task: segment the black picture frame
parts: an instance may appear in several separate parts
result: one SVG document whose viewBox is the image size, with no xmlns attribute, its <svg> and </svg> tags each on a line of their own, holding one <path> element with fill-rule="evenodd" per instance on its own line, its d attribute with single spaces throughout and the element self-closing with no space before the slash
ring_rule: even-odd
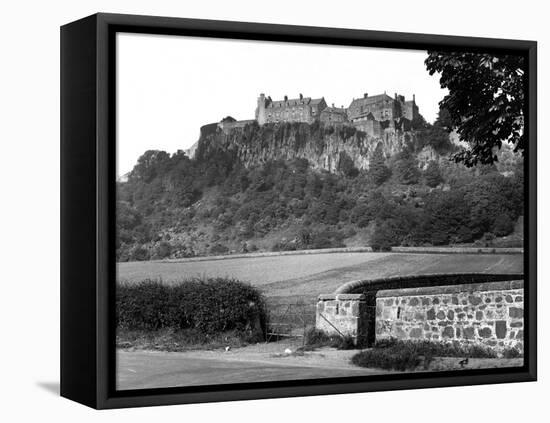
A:
<svg viewBox="0 0 550 423">
<path fill-rule="evenodd" d="M 537 44 L 533 41 L 526 41 L 328 28 L 112 14 L 99 13 L 68 24 L 61 28 L 61 395 L 65 397 L 97 409 L 314 395 L 532 381 L 536 380 L 537 371 L 536 274 L 536 226 Z M 527 105 L 525 130 L 529 140 L 525 168 L 526 193 L 525 238 L 525 360 L 522 368 L 473 370 L 458 372 L 421 373 L 276 382 L 120 391 L 114 390 L 114 289 L 115 261 L 114 256 L 115 152 L 115 64 L 115 36 L 117 32 L 180 35 L 251 40 L 412 49 L 462 50 L 520 54 L 526 58 L 528 65 Z"/>
</svg>

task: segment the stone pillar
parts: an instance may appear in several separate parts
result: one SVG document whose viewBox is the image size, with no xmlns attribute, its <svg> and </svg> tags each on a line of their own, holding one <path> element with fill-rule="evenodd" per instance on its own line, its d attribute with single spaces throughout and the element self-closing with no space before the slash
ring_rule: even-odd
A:
<svg viewBox="0 0 550 423">
<path fill-rule="evenodd" d="M 316 309 L 316 329 L 321 330 L 330 335 L 349 336 L 353 338 L 356 345 L 363 345 L 367 342 L 368 328 L 368 317 L 366 297 L 362 294 L 329 294 L 325 295 L 320 295 L 318 301 Z"/>
</svg>

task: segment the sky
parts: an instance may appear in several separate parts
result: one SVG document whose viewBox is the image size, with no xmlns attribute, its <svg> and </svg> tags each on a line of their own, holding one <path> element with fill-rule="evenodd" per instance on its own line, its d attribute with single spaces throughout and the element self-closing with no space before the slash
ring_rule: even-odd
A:
<svg viewBox="0 0 550 423">
<path fill-rule="evenodd" d="M 426 51 L 233 40 L 175 36 L 119 33 L 117 37 L 117 178 L 129 172 L 143 153 L 151 149 L 163 150 L 171 153 L 189 148 L 198 140 L 200 126 L 216 122 L 229 115 L 237 119 L 253 119 L 258 95 L 264 93 L 274 99 L 297 98 L 301 92 L 305 97 L 319 98 L 324 97 L 328 105 L 348 107 L 353 99 L 362 97 L 365 92 L 371 95 L 386 93 L 391 96 L 397 93 L 411 100 L 414 93 L 421 113 L 428 122 L 433 122 L 437 115 L 439 101 L 445 96 L 446 90 L 440 89 L 438 75 L 430 76 L 424 65 Z"/>
</svg>

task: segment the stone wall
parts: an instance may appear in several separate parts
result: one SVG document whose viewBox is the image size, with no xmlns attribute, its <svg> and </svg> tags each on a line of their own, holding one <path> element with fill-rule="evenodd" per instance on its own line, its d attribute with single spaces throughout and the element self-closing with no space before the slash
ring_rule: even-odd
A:
<svg viewBox="0 0 550 423">
<path fill-rule="evenodd" d="M 243 128 L 247 125 L 252 124 L 256 121 L 254 120 L 242 120 L 238 121 L 222 122 L 218 123 L 218 127 L 226 133 L 226 134 L 230 132 L 232 129 L 237 128 Z"/>
<path fill-rule="evenodd" d="M 388 338 L 443 341 L 458 341 L 465 344 L 476 343 L 492 347 L 498 350 L 513 346 L 523 352 L 523 280 L 514 281 L 487 282 L 472 284 L 381 290 L 376 293 L 376 340 Z"/>
<path fill-rule="evenodd" d="M 374 309 L 370 314 L 367 305 L 365 296 L 361 294 L 331 294 L 319 296 L 316 311 L 316 328 L 330 335 L 349 336 L 353 337 L 356 344 L 363 345 L 367 338 L 368 324 L 368 318 L 369 314 L 374 315 Z"/>
</svg>

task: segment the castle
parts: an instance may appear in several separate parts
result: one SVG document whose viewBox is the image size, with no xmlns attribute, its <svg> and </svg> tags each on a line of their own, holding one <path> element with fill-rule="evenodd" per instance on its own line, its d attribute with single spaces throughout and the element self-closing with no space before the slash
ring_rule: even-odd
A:
<svg viewBox="0 0 550 423">
<path fill-rule="evenodd" d="M 274 100 L 262 93 L 258 98 L 255 119 L 260 125 L 268 123 L 287 122 L 299 122 L 312 123 L 316 121 L 333 124 L 349 125 L 361 130 L 374 137 L 380 137 L 389 131 L 401 130 L 405 131 L 410 129 L 412 121 L 419 117 L 419 110 L 416 104 L 414 95 L 411 101 L 406 101 L 404 96 L 395 94 L 393 98 L 385 93 L 380 95 L 370 96 L 366 93 L 361 98 L 353 99 L 348 108 L 328 106 L 324 98 L 313 99 L 300 94 L 298 98 L 290 99 L 286 96 L 281 100 Z M 251 121 L 234 121 L 231 126 L 237 126 L 241 123 L 246 123 Z"/>
<path fill-rule="evenodd" d="M 201 126 L 201 134 L 198 141 L 188 151 L 189 157 L 194 157 L 199 143 L 204 141 L 202 154 L 206 154 L 207 150 L 220 149 L 224 151 L 231 150 L 246 167 L 269 160 L 288 159 L 292 157 L 306 158 L 313 167 L 337 173 L 343 153 L 353 160 L 356 169 L 368 169 L 372 150 L 381 143 L 387 158 L 402 150 L 404 143 L 411 139 L 409 131 L 413 128 L 415 120 L 421 116 L 414 95 L 408 102 L 404 96 L 396 94 L 392 97 L 384 93 L 379 95 L 371 96 L 365 94 L 360 98 L 354 98 L 347 108 L 343 107 L 328 106 L 324 97 L 318 98 L 305 97 L 301 94 L 296 98 L 289 99 L 286 95 L 282 100 L 275 100 L 264 94 L 259 95 L 254 119 L 237 121 L 229 115 L 216 123 Z M 319 150 L 319 141 L 309 138 L 302 143 L 297 141 L 296 132 L 302 128 L 294 125 L 278 137 L 273 136 L 268 147 L 264 143 L 250 142 L 254 139 L 270 137 L 270 126 L 283 123 L 321 123 L 325 126 L 356 129 L 360 135 L 352 142 L 346 142 L 341 134 L 349 134 L 355 131 L 323 131 L 323 148 Z M 241 133 L 245 128 L 249 129 L 246 136 Z"/>
</svg>

